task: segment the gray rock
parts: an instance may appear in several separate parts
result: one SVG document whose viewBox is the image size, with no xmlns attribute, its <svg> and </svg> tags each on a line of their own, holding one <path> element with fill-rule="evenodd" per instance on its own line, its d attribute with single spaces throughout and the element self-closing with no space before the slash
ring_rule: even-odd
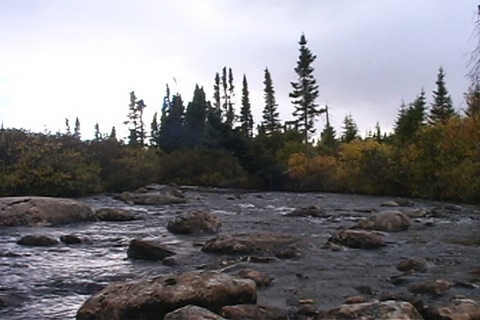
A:
<svg viewBox="0 0 480 320">
<path fill-rule="evenodd" d="M 421 257 L 413 257 L 406 260 L 404 260 L 397 264 L 396 268 L 400 271 L 405 272 L 415 271 L 418 272 L 426 272 L 427 270 L 427 260 Z"/>
<path fill-rule="evenodd" d="M 187 306 L 180 308 L 165 315 L 164 320 L 227 320 L 219 315 L 214 313 L 207 309 L 193 305 L 187 305 Z"/>
<path fill-rule="evenodd" d="M 18 239 L 17 244 L 24 246 L 51 246 L 56 245 L 60 242 L 56 239 L 45 235 L 26 235 L 28 236 L 23 236 L 19 241 Z"/>
<path fill-rule="evenodd" d="M 255 304 L 257 299 L 255 283 L 251 280 L 236 278 L 226 274 L 215 272 L 189 272 L 177 275 L 171 275 L 139 280 L 115 283 L 109 285 L 101 291 L 87 299 L 77 312 L 76 320 L 98 320 L 109 319 L 113 320 L 126 319 L 140 319 L 145 320 L 152 319 L 162 319 L 168 313 L 191 304 L 208 309 L 217 313 L 223 306 L 235 304 Z"/>
<path fill-rule="evenodd" d="M 127 256 L 132 259 L 151 260 L 162 260 L 175 254 L 176 253 L 164 245 L 152 241 L 140 239 L 135 239 L 130 242 L 127 252 Z"/>
<path fill-rule="evenodd" d="M 167 228 L 170 232 L 178 234 L 201 234 L 216 233 L 221 226 L 220 220 L 213 214 L 205 212 L 199 211 L 194 211 L 178 216 L 168 223 Z"/>
<path fill-rule="evenodd" d="M 78 236 L 73 234 L 69 234 L 67 235 L 63 235 L 60 237 L 60 241 L 63 243 L 68 244 L 79 244 L 83 243 L 83 240 Z"/>
<path fill-rule="evenodd" d="M 158 205 L 179 204 L 187 202 L 185 199 L 174 195 L 169 194 L 165 194 L 156 192 L 140 193 L 123 192 L 118 198 L 122 200 L 127 203 L 131 203 L 139 205 Z"/>
<path fill-rule="evenodd" d="M 310 206 L 308 207 L 298 208 L 291 212 L 285 215 L 285 216 L 296 217 L 316 217 L 318 218 L 323 217 L 327 217 L 327 216 L 324 210 L 320 209 L 315 206 Z"/>
<path fill-rule="evenodd" d="M 382 231 L 389 232 L 396 232 L 405 230 L 409 228 L 411 224 L 410 219 L 406 215 L 399 211 L 386 211 L 379 213 L 362 220 L 356 225 L 352 228 L 358 228 L 362 229 Z"/>
<path fill-rule="evenodd" d="M 377 233 L 360 230 L 342 230 L 336 232 L 330 237 L 329 242 L 331 242 L 352 248 L 373 249 L 385 246 L 385 243 L 383 237 Z"/>
<path fill-rule="evenodd" d="M 52 226 L 89 221 L 95 221 L 96 219 L 94 212 L 90 207 L 83 203 L 75 200 L 63 198 L 37 197 L 8 197 L 0 198 L 0 226 L 28 226 L 32 227 L 41 226 Z"/>
<path fill-rule="evenodd" d="M 101 208 L 97 210 L 96 209 L 95 214 L 98 219 L 98 220 L 105 221 L 118 221 L 116 222 L 123 221 L 128 221 L 135 220 L 135 216 L 133 214 L 126 210 L 114 208 Z"/>
<path fill-rule="evenodd" d="M 350 319 L 373 319 L 394 320 L 398 320 L 402 319 L 407 320 L 423 320 L 423 318 L 413 305 L 408 302 L 402 301 L 395 301 L 391 300 L 389 301 L 375 301 L 363 303 L 351 304 L 344 304 L 339 307 L 322 313 L 315 318 L 317 320 Z"/>
<path fill-rule="evenodd" d="M 242 320 L 249 319 L 258 319 L 281 320 L 289 320 L 290 318 L 287 310 L 282 309 L 273 307 L 259 305 L 253 304 L 241 304 L 228 306 L 223 307 L 220 311 L 220 315 L 228 319 Z"/>
<path fill-rule="evenodd" d="M 206 252 L 226 254 L 257 254 L 280 255 L 285 252 L 286 249 L 291 248 L 294 244 L 299 243 L 301 239 L 290 235 L 281 233 L 268 232 L 266 233 L 256 233 L 236 234 L 222 235 L 208 241 L 204 246 L 202 250 Z"/>
</svg>

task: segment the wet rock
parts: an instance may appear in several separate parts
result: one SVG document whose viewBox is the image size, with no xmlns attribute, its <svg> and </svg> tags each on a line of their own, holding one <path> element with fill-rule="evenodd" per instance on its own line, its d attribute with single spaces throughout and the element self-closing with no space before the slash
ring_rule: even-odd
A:
<svg viewBox="0 0 480 320">
<path fill-rule="evenodd" d="M 310 206 L 308 207 L 298 208 L 287 214 L 284 216 L 297 217 L 316 217 L 318 218 L 327 216 L 325 211 L 322 209 L 318 208 L 315 206 Z"/>
<path fill-rule="evenodd" d="M 214 214 L 206 212 L 198 211 L 194 211 L 178 216 L 168 223 L 167 228 L 170 232 L 178 234 L 201 234 L 216 233 L 221 226 L 221 222 Z"/>
<path fill-rule="evenodd" d="M 60 241 L 63 243 L 68 244 L 79 244 L 83 243 L 83 240 L 78 236 L 73 234 L 69 234 L 67 235 L 63 235 L 60 237 Z"/>
<path fill-rule="evenodd" d="M 270 286 L 274 278 L 271 277 L 268 273 L 251 269 L 245 269 L 238 272 L 237 275 L 239 278 L 252 280 L 256 283 L 257 287 L 265 287 Z"/>
<path fill-rule="evenodd" d="M 135 239 L 131 241 L 127 251 L 127 256 L 132 259 L 153 260 L 162 260 L 175 254 L 176 253 L 164 245 L 152 241 L 140 239 Z"/>
<path fill-rule="evenodd" d="M 399 207 L 400 205 L 395 201 L 386 201 L 379 205 L 382 207 Z"/>
<path fill-rule="evenodd" d="M 413 305 L 408 302 L 402 301 L 374 301 L 370 302 L 353 304 L 345 304 L 337 308 L 321 313 L 315 318 L 316 320 L 349 319 L 369 319 L 398 320 L 402 319 L 407 320 L 423 320 L 423 317 L 418 312 Z"/>
<path fill-rule="evenodd" d="M 288 311 L 283 309 L 272 307 L 253 304 L 243 304 L 241 305 L 235 305 L 227 306 L 223 307 L 220 311 L 220 315 L 228 319 L 237 319 L 239 320 L 252 319 L 287 320 L 290 320 L 289 316 Z"/>
<path fill-rule="evenodd" d="M 205 252 L 225 254 L 260 254 L 258 253 L 273 255 L 282 253 L 286 248 L 291 246 L 296 243 L 300 242 L 299 238 L 287 234 L 270 232 L 272 233 L 258 233 L 236 234 L 222 235 L 208 241 L 207 242 L 202 249 Z"/>
<path fill-rule="evenodd" d="M 373 208 L 355 208 L 354 207 L 353 212 L 366 213 L 370 213 L 377 212 L 377 209 Z"/>
<path fill-rule="evenodd" d="M 8 197 L 0 198 L 0 226 L 6 226 L 10 227 L 17 226 L 27 226 L 31 227 L 44 226 L 51 226 L 96 220 L 93 210 L 85 204 L 75 200 L 62 198 L 40 197 L 35 197 Z"/>
<path fill-rule="evenodd" d="M 437 311 L 441 319 L 468 319 L 466 320 L 480 319 L 480 301 L 476 301 L 472 299 L 464 298 L 458 299 L 453 299 L 452 303 L 448 305 L 442 307 L 438 307 Z"/>
<path fill-rule="evenodd" d="M 319 312 L 317 308 L 314 304 L 313 301 L 312 302 L 300 303 L 295 312 L 298 315 L 308 317 L 313 317 L 319 313 Z"/>
<path fill-rule="evenodd" d="M 135 216 L 133 214 L 126 210 L 114 208 L 101 208 L 97 210 L 96 210 L 95 214 L 98 219 L 98 220 L 115 222 L 128 221 L 135 220 Z"/>
<path fill-rule="evenodd" d="M 398 198 L 393 201 L 399 205 L 397 206 L 406 207 L 411 207 L 415 206 L 415 204 L 412 200 L 406 199 Z"/>
<path fill-rule="evenodd" d="M 359 230 L 349 230 L 344 230 L 338 231 L 332 235 L 328 241 L 333 243 L 352 248 L 373 249 L 381 247 L 385 245 L 383 237 L 379 234 L 367 231 Z"/>
<path fill-rule="evenodd" d="M 381 213 L 371 216 L 366 219 L 360 221 L 354 228 L 391 232 L 403 231 L 409 228 L 411 224 L 409 218 L 400 211 L 386 211 Z"/>
<path fill-rule="evenodd" d="M 428 215 L 428 211 L 424 209 L 418 208 L 411 208 L 413 209 L 408 209 L 402 212 L 404 214 L 411 219 L 416 218 L 422 218 L 427 216 Z"/>
<path fill-rule="evenodd" d="M 439 295 L 443 295 L 455 284 L 449 281 L 441 279 L 429 281 L 414 283 L 408 286 L 408 290 L 413 293 L 424 294 Z"/>
<path fill-rule="evenodd" d="M 158 205 L 177 204 L 186 203 L 185 198 L 183 192 L 179 190 L 176 186 L 158 185 L 151 185 L 134 192 L 124 192 L 117 196 L 116 198 L 125 202 L 130 203 L 142 205 Z"/>
<path fill-rule="evenodd" d="M 404 260 L 397 264 L 396 268 L 400 271 L 405 272 L 415 271 L 418 272 L 426 272 L 427 270 L 427 260 L 421 257 L 413 257 L 406 260 Z"/>
<path fill-rule="evenodd" d="M 217 314 L 214 313 L 207 309 L 193 305 L 188 305 L 171 312 L 167 313 L 163 319 L 166 320 L 222 320 L 226 320 L 226 319 Z"/>
<path fill-rule="evenodd" d="M 58 240 L 49 236 L 43 235 L 26 235 L 21 238 L 21 239 L 17 241 L 17 244 L 24 246 L 51 246 L 56 245 L 60 242 Z"/>
<path fill-rule="evenodd" d="M 162 276 L 154 278 L 115 283 L 109 285 L 103 290 L 87 299 L 78 311 L 76 316 L 76 320 L 125 319 L 162 319 L 167 313 L 191 304 L 208 309 L 217 313 L 223 306 L 235 304 L 256 304 L 256 285 L 252 280 L 236 278 L 226 274 L 215 272 L 188 272 L 178 275 Z"/>
<path fill-rule="evenodd" d="M 355 296 L 351 296 L 346 298 L 344 303 L 347 304 L 355 304 L 368 302 L 370 299 L 366 296 L 361 295 L 357 295 Z"/>
</svg>

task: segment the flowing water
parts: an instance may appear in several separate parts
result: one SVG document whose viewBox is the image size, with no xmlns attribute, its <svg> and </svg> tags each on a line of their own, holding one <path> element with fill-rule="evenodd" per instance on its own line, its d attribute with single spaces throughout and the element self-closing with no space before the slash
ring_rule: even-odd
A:
<svg viewBox="0 0 480 320">
<path fill-rule="evenodd" d="M 407 292 L 405 288 L 396 286 L 387 280 L 398 273 L 395 266 L 400 260 L 414 256 L 425 257 L 429 263 L 429 272 L 415 277 L 419 279 L 441 278 L 471 284 L 462 288 L 455 288 L 450 295 L 461 294 L 480 299 L 478 286 L 480 270 L 480 215 L 476 206 L 463 206 L 461 211 L 453 211 L 442 217 L 416 219 L 408 231 L 386 234 L 387 247 L 376 250 L 347 249 L 337 252 L 321 248 L 337 228 L 348 227 L 369 214 L 365 209 L 386 210 L 379 205 L 389 199 L 366 196 L 310 193 L 283 193 L 277 192 L 247 193 L 189 188 L 186 192 L 187 204 L 159 206 L 145 206 L 129 205 L 114 199 L 107 194 L 80 199 L 95 209 L 106 207 L 122 208 L 132 212 L 140 219 L 127 222 L 96 222 L 44 228 L 0 228 L 0 319 L 74 319 L 77 310 L 85 300 L 111 282 L 200 269 L 223 269 L 231 257 L 202 253 L 200 244 L 213 236 L 180 236 L 169 233 L 166 229 L 167 222 L 180 213 L 195 209 L 215 213 L 222 222 L 221 233 L 264 231 L 284 232 L 303 237 L 309 241 L 300 259 L 290 260 L 276 260 L 271 263 L 249 263 L 238 258 L 235 264 L 224 269 L 233 272 L 246 267 L 268 272 L 276 279 L 270 288 L 259 288 L 258 303 L 287 308 L 302 298 L 315 298 L 318 308 L 328 308 L 340 305 L 346 296 L 358 294 L 354 288 L 362 285 L 372 287 L 373 295 L 388 292 Z M 147 238 L 169 245 L 177 254 L 178 265 L 171 266 L 158 262 L 127 259 L 126 252 L 130 241 L 135 238 Z M 16 241 L 26 234 L 44 234 L 58 238 L 63 235 L 74 234 L 86 240 L 85 243 L 74 245 L 59 244 L 52 247 L 26 247 L 17 245 Z M 325 209 L 331 216 L 327 218 L 295 218 L 283 216 L 297 208 L 312 205 Z M 415 205 L 429 210 L 445 204 L 419 201 Z M 2 296 L 8 305 L 1 308 Z"/>
</svg>

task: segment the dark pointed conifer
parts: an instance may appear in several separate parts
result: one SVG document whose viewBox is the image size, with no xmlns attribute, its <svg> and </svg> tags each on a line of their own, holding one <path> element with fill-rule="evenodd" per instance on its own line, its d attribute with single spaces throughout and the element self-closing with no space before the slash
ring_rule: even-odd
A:
<svg viewBox="0 0 480 320">
<path fill-rule="evenodd" d="M 189 147 L 197 147 L 200 145 L 205 128 L 205 124 L 207 112 L 208 105 L 206 99 L 205 93 L 203 87 L 199 87 L 197 83 L 195 88 L 192 101 L 188 104 L 185 115 L 185 133 L 186 145 Z"/>
<path fill-rule="evenodd" d="M 300 49 L 299 61 L 297 61 L 297 65 L 294 69 L 298 77 L 297 82 L 291 82 L 292 87 L 292 91 L 289 96 L 295 108 L 293 114 L 296 119 L 299 130 L 304 134 L 304 142 L 308 144 L 309 134 L 315 132 L 314 124 L 315 122 L 315 118 L 325 111 L 324 109 L 319 109 L 317 104 L 315 102 L 319 94 L 318 86 L 314 77 L 312 63 L 315 61 L 316 57 L 307 46 L 307 41 L 303 33 L 299 41 Z"/>
<path fill-rule="evenodd" d="M 247 80 L 244 74 L 242 85 L 243 83 L 242 92 L 242 103 L 240 115 L 241 130 L 245 137 L 251 138 L 253 134 L 253 117 L 251 111 L 251 107 Z"/>
<path fill-rule="evenodd" d="M 270 135 L 281 128 L 281 123 L 279 117 L 279 113 L 277 109 L 278 104 L 276 103 L 275 92 L 271 75 L 267 67 L 264 71 L 264 98 L 265 104 L 263 112 L 263 118 L 262 127 L 263 131 L 266 135 Z"/>
<path fill-rule="evenodd" d="M 445 75 L 442 67 L 440 67 L 438 72 L 436 84 L 437 86 L 436 90 L 433 91 L 433 98 L 434 100 L 431 106 L 429 117 L 430 123 L 444 123 L 456 113 L 453 107 L 452 99 L 447 90 L 445 80 Z"/>
</svg>

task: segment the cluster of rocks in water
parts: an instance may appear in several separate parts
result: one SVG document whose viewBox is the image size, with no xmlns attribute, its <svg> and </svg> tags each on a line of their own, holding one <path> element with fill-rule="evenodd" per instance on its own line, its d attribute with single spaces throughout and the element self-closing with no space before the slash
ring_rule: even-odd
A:
<svg viewBox="0 0 480 320">
<path fill-rule="evenodd" d="M 450 304 L 441 306 L 426 305 L 417 295 L 426 294 L 440 296 L 454 286 L 468 286 L 477 291 L 477 285 L 470 283 L 461 283 L 440 279 L 409 284 L 408 289 L 412 296 L 388 294 L 373 298 L 370 287 L 357 288 L 360 295 L 347 297 L 342 305 L 329 310 L 319 310 L 312 299 L 299 300 L 295 308 L 287 309 L 257 304 L 258 288 L 274 285 L 274 279 L 267 273 L 252 269 L 243 269 L 232 275 L 224 273 L 228 266 L 223 270 L 198 270 L 144 279 L 112 283 L 86 300 L 77 312 L 76 318 L 80 320 L 109 319 L 276 319 L 451 319 L 480 319 L 480 301 L 463 296 L 456 297 Z M 183 213 L 171 220 L 165 227 L 172 233 L 186 235 L 212 235 L 212 239 L 200 244 L 204 253 L 246 257 L 250 261 L 267 263 L 275 259 L 301 259 L 307 241 L 299 236 L 277 232 L 259 232 L 228 234 L 218 234 L 222 225 L 220 220 L 215 214 L 196 210 Z M 40 227 L 82 222 L 105 221 L 129 221 L 137 218 L 128 211 L 116 208 L 102 208 L 95 211 L 83 203 L 69 199 L 37 197 L 0 198 L 0 226 L 23 226 Z M 323 248 L 338 251 L 348 248 L 373 250 L 387 245 L 384 239 L 386 233 L 401 232 L 409 228 L 413 218 L 445 214 L 442 209 L 428 211 L 414 207 L 412 201 L 400 200 L 384 202 L 385 211 L 378 212 L 365 208 L 359 210 L 371 213 L 369 217 L 361 220 L 351 227 L 339 230 L 332 234 Z M 156 205 L 186 203 L 184 193 L 174 187 L 163 186 L 146 188 L 120 194 L 117 198 L 131 204 Z M 147 239 L 131 239 L 126 255 L 131 259 L 158 260 L 167 265 L 176 265 L 175 250 L 168 245 Z M 57 239 L 44 234 L 24 235 L 17 243 L 26 246 L 54 246 L 63 243 L 69 245 L 87 243 L 90 241 L 74 234 L 66 234 Z M 397 264 L 396 269 L 402 273 L 389 279 L 394 283 L 402 284 L 405 275 L 428 272 L 428 263 L 423 257 L 409 257 Z M 293 218 L 299 217 L 327 218 L 332 215 L 314 205 L 293 210 L 285 215 Z M 0 307 L 8 299 L 0 297 Z M 405 210 L 397 210 L 393 207 L 405 207 Z M 455 211 L 459 207 L 446 208 Z"/>
</svg>

